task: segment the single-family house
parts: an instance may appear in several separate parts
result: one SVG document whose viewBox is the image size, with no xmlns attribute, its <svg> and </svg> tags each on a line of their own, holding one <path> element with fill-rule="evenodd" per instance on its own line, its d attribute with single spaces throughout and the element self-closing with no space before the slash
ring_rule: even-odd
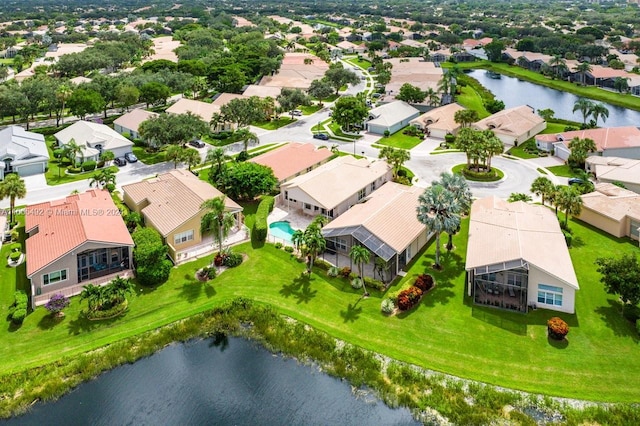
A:
<svg viewBox="0 0 640 426">
<path fill-rule="evenodd" d="M 437 91 L 438 86 L 443 74 L 442 68 L 437 66 L 434 62 L 426 61 L 421 58 L 390 58 L 383 61 L 392 65 L 391 72 L 391 80 L 384 86 L 387 93 L 387 98 L 396 96 L 399 92 L 403 84 L 408 83 L 418 88 L 423 91 L 427 91 L 430 89 Z"/>
<path fill-rule="evenodd" d="M 456 103 L 452 103 L 431 110 L 410 121 L 410 124 L 422 130 L 431 137 L 444 139 L 447 134 L 456 135 L 461 125 L 455 121 L 455 113 L 465 109 L 465 108 Z"/>
<path fill-rule="evenodd" d="M 68 297 L 79 294 L 83 286 L 90 283 L 96 285 L 106 284 L 117 275 L 126 276 L 131 275 L 131 265 L 133 241 L 109 191 L 94 189 L 82 193 L 68 196 L 62 199 L 28 206 L 25 213 L 26 251 L 26 274 L 31 284 L 32 307 L 38 306 L 46 303 L 53 294 L 60 293 Z"/>
<path fill-rule="evenodd" d="M 208 183 L 201 180 L 187 170 L 173 170 L 167 173 L 161 174 L 154 178 L 131 184 L 123 185 L 123 200 L 128 207 L 142 216 L 145 226 L 150 227 L 158 231 L 169 248 L 169 255 L 175 264 L 180 263 L 191 258 L 209 253 L 215 249 L 212 237 L 201 235 L 200 230 L 201 219 L 208 211 L 201 206 L 205 201 L 225 195 Z M 235 216 L 236 222 L 233 233 L 241 231 L 242 227 L 241 206 L 228 197 L 225 197 L 225 210 Z"/>
<path fill-rule="evenodd" d="M 210 124 L 214 115 L 220 113 L 220 105 L 190 99 L 182 98 L 165 110 L 167 113 L 176 114 L 185 114 L 190 113 L 202 119 L 205 123 Z M 215 128 L 211 128 L 218 132 L 223 131 L 234 130 L 236 126 L 235 123 L 228 123 L 217 123 Z"/>
<path fill-rule="evenodd" d="M 575 294 L 579 286 L 565 240 L 557 218 L 553 211 L 544 206 L 528 204 L 522 201 L 511 203 L 493 196 L 474 201 L 471 208 L 466 264 L 468 293 L 476 304 L 525 313 L 532 307 L 542 308 L 569 313 L 575 313 Z"/>
<path fill-rule="evenodd" d="M 546 129 L 546 121 L 541 117 L 534 113 L 534 109 L 526 105 L 516 107 L 502 110 L 471 125 L 472 127 L 479 130 L 492 130 L 495 134 L 505 145 L 512 146 L 516 146 L 522 143 Z"/>
<path fill-rule="evenodd" d="M 357 159 L 351 156 L 343 156 L 335 159 L 289 181 L 280 185 L 280 196 L 279 203 L 288 209 L 300 210 L 305 214 L 314 216 L 323 215 L 330 219 L 338 217 L 378 188 L 391 179 L 391 167 L 384 161 L 363 158 Z"/>
<path fill-rule="evenodd" d="M 398 274 L 424 246 L 431 235 L 425 226 L 417 220 L 416 211 L 419 203 L 418 199 L 423 190 L 414 186 L 407 186 L 392 182 L 388 182 L 373 192 L 340 216 L 323 227 L 322 233 L 327 241 L 327 249 L 341 255 L 348 256 L 352 246 L 361 245 L 370 250 L 376 257 L 380 257 L 390 266 L 391 278 Z M 370 263 L 374 263 L 373 257 Z"/>
<path fill-rule="evenodd" d="M 143 122 L 151 118 L 157 117 L 158 113 L 147 111 L 141 108 L 136 108 L 123 115 L 114 121 L 114 130 L 122 135 L 127 134 L 133 139 L 140 139 L 139 129 L 139 125 Z"/>
<path fill-rule="evenodd" d="M 15 173 L 21 176 L 29 176 L 45 172 L 48 166 L 49 156 L 44 137 L 42 134 L 27 131 L 21 127 L 17 126 L 10 126 L 0 131 L 0 180 L 3 180 L 7 173 Z"/>
<path fill-rule="evenodd" d="M 288 143 L 276 149 L 272 150 L 253 158 L 248 161 L 263 165 L 271 168 L 280 185 L 302 174 L 309 172 L 319 166 L 329 161 L 334 154 L 327 148 L 318 148 L 314 145 L 309 143 Z"/>
<path fill-rule="evenodd" d="M 269 86 L 251 85 L 247 85 L 244 91 L 243 95 L 247 97 L 256 96 L 260 98 L 265 98 L 269 97 L 275 99 L 280 95 L 282 88 L 280 87 Z"/>
<path fill-rule="evenodd" d="M 586 170 L 594 174 L 598 182 L 609 183 L 621 183 L 628 189 L 636 193 L 640 193 L 640 160 L 636 160 L 616 157 L 607 157 L 589 156 L 586 160 Z"/>
<path fill-rule="evenodd" d="M 230 102 L 231 100 L 236 99 L 245 99 L 250 98 L 247 96 L 242 94 L 226 93 L 220 93 L 214 97 L 214 100 L 212 101 L 212 105 L 216 105 L 221 108 L 223 106 Z"/>
<path fill-rule="evenodd" d="M 122 156 L 131 151 L 134 143 L 106 125 L 81 120 L 76 122 L 70 126 L 54 134 L 60 148 L 69 144 L 72 139 L 81 147 L 81 152 L 75 157 L 81 161 L 87 161 L 89 160 L 98 161 L 102 152 L 107 151 L 112 151 L 116 158 Z"/>
<path fill-rule="evenodd" d="M 308 53 L 289 52 L 284 55 L 280 68 L 276 74 L 262 77 L 259 83 L 260 86 L 268 86 L 282 88 L 288 88 L 306 90 L 310 87 L 312 81 L 318 79 L 322 78 L 329 67 L 327 63 L 316 56 Z"/>
<path fill-rule="evenodd" d="M 335 46 L 340 49 L 342 53 L 348 54 L 357 53 L 355 54 L 360 54 L 364 53 L 366 49 L 366 45 L 359 45 L 346 40 L 340 42 Z"/>
<path fill-rule="evenodd" d="M 595 185 L 595 191 L 581 196 L 583 203 L 579 219 L 618 238 L 627 236 L 635 240 L 640 240 L 640 194 L 620 187 L 610 183 L 599 183 Z"/>
<path fill-rule="evenodd" d="M 369 111 L 369 118 L 366 123 L 366 130 L 372 133 L 383 135 L 387 131 L 392 134 L 409 125 L 411 120 L 418 117 L 420 114 L 419 110 L 403 101 L 397 100 L 374 108 Z"/>
<path fill-rule="evenodd" d="M 640 129 L 634 126 L 623 126 L 625 127 L 602 128 L 571 131 L 554 134 L 537 135 L 535 139 L 537 148 L 549 152 L 553 150 L 555 156 L 563 160 L 567 160 L 570 154 L 569 143 L 573 138 L 586 139 L 592 139 L 596 146 L 596 152 L 592 154 L 607 157 L 615 157 L 635 159 L 640 159 Z"/>
</svg>

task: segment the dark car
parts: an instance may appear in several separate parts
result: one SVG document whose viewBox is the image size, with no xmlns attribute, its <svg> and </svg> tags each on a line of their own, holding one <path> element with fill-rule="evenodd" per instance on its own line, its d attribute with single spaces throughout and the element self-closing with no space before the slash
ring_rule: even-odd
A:
<svg viewBox="0 0 640 426">
<path fill-rule="evenodd" d="M 328 140 L 330 139 L 328 135 L 323 133 L 317 133 L 313 135 L 313 138 L 323 140 Z"/>
<path fill-rule="evenodd" d="M 196 139 L 191 141 L 190 140 L 189 145 L 190 145 L 197 148 L 203 148 L 205 147 L 205 143 L 203 141 Z"/>
<path fill-rule="evenodd" d="M 126 159 L 123 157 L 118 157 L 114 159 L 114 163 L 118 166 L 125 166 L 127 163 Z"/>
<path fill-rule="evenodd" d="M 134 163 L 138 161 L 137 157 L 131 152 L 124 154 L 124 158 L 130 163 Z"/>
<path fill-rule="evenodd" d="M 585 183 L 584 180 L 583 180 L 579 178 L 569 178 L 568 180 L 568 184 L 571 185 L 581 185 Z"/>
</svg>

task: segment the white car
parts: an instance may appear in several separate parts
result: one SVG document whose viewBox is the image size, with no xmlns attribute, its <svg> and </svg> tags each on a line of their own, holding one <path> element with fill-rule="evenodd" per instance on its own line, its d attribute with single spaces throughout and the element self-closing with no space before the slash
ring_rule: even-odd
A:
<svg viewBox="0 0 640 426">
<path fill-rule="evenodd" d="M 301 110 L 297 109 L 295 110 L 293 110 L 289 113 L 293 116 L 302 116 L 303 114 Z"/>
</svg>

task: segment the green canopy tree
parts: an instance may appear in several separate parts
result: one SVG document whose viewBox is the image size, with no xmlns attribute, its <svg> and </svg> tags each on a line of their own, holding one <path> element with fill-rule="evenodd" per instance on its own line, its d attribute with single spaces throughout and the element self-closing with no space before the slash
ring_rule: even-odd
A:
<svg viewBox="0 0 640 426">
<path fill-rule="evenodd" d="M 224 173 L 226 168 L 226 163 L 227 157 L 223 148 L 217 147 L 219 148 L 209 149 L 206 155 L 205 162 L 211 162 L 211 171 L 209 176 L 211 183 L 217 184 L 221 177 Z"/>
<path fill-rule="evenodd" d="M 555 185 L 546 177 L 542 176 L 538 176 L 532 183 L 530 190 L 533 193 L 537 196 L 541 196 L 543 206 L 549 197 L 555 189 Z"/>
<path fill-rule="evenodd" d="M 105 104 L 105 102 L 100 93 L 90 89 L 79 88 L 74 91 L 69 98 L 67 104 L 70 112 L 84 120 L 87 115 L 101 112 Z"/>
<path fill-rule="evenodd" d="M 321 232 L 321 228 L 316 224 L 312 223 L 304 230 L 304 248 L 307 258 L 307 273 L 310 274 L 313 266 L 318 255 L 326 249 L 326 241 Z"/>
<path fill-rule="evenodd" d="M 409 83 L 405 83 L 400 87 L 399 92 L 396 96 L 396 99 L 404 101 L 411 103 L 420 103 L 424 101 L 426 97 L 426 93 L 419 88 Z"/>
<path fill-rule="evenodd" d="M 352 84 L 354 85 L 359 83 L 359 79 L 357 75 L 353 72 L 349 70 L 345 69 L 341 62 L 337 62 L 330 65 L 329 69 L 325 72 L 324 79 L 332 86 L 335 91 L 335 94 L 338 95 L 340 88 L 348 84 Z"/>
<path fill-rule="evenodd" d="M 310 101 L 309 97 L 303 92 L 299 89 L 283 88 L 280 94 L 276 99 L 284 111 L 288 111 L 291 115 L 292 120 L 294 116 L 293 112 L 298 106 L 303 105 L 309 105 Z"/>
<path fill-rule="evenodd" d="M 322 107 L 323 105 L 323 100 L 329 97 L 333 94 L 333 88 L 331 84 L 325 80 L 321 79 L 319 80 L 313 80 L 308 90 L 309 96 L 316 98 L 319 102 L 319 106 Z"/>
<path fill-rule="evenodd" d="M 185 114 L 161 114 L 143 121 L 139 126 L 139 132 L 140 136 L 154 146 L 161 146 L 166 144 L 186 146 L 187 141 L 199 138 L 208 132 L 209 128 L 208 124 L 199 117 L 189 112 Z"/>
<path fill-rule="evenodd" d="M 362 100 L 353 96 L 343 96 L 336 101 L 332 109 L 332 117 L 333 121 L 340 125 L 343 129 L 348 130 L 353 126 L 362 123 L 368 116 L 368 109 Z"/>
<path fill-rule="evenodd" d="M 233 123 L 237 124 L 238 128 L 248 127 L 252 123 L 266 120 L 267 116 L 266 115 L 263 101 L 256 96 L 253 96 L 248 98 L 239 98 L 233 99 L 221 107 L 220 110 L 221 117 L 224 122 Z"/>
<path fill-rule="evenodd" d="M 625 307 L 630 306 L 637 306 L 640 302 L 640 265 L 634 253 L 624 253 L 619 258 L 609 257 L 602 257 L 595 260 L 597 266 L 597 271 L 602 275 L 600 280 L 604 285 L 607 293 L 619 296 L 622 303 L 622 313 L 624 314 Z"/>
<path fill-rule="evenodd" d="M 385 146 L 380 150 L 378 158 L 383 159 L 392 167 L 393 181 L 397 180 L 399 172 L 406 161 L 410 160 L 410 151 L 402 149 L 390 147 L 391 146 Z"/>
</svg>

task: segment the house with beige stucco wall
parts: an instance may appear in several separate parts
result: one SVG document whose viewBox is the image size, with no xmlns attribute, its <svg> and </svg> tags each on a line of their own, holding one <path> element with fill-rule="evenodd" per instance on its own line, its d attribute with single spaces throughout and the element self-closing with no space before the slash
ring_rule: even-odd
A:
<svg viewBox="0 0 640 426">
<path fill-rule="evenodd" d="M 132 211 L 139 213 L 142 217 L 145 225 L 158 231 L 169 248 L 169 254 L 174 263 L 178 264 L 194 257 L 210 253 L 215 249 L 212 237 L 201 235 L 200 230 L 201 219 L 208 211 L 201 207 L 205 201 L 225 195 L 208 183 L 199 179 L 187 170 L 174 170 L 168 173 L 162 174 L 154 178 L 123 186 L 124 202 Z M 225 210 L 235 216 L 236 223 L 231 233 L 244 232 L 242 222 L 242 207 L 229 198 L 225 196 Z"/>
<path fill-rule="evenodd" d="M 533 308 L 542 308 L 569 313 L 575 313 L 575 294 L 579 286 L 565 240 L 556 216 L 553 211 L 544 206 L 528 204 L 522 201 L 511 203 L 495 197 L 488 197 L 474 201 L 471 208 L 466 263 L 467 289 L 475 304 L 524 313 Z"/>
<path fill-rule="evenodd" d="M 497 137 L 507 146 L 517 146 L 531 138 L 546 129 L 547 122 L 535 113 L 533 109 L 527 105 L 520 106 L 503 110 L 489 116 L 472 124 L 472 128 L 479 130 L 492 130 Z"/>
<path fill-rule="evenodd" d="M 616 237 L 628 237 L 635 240 L 640 240 L 640 194 L 634 192 L 609 183 L 600 183 L 595 185 L 595 191 L 581 196 L 583 203 L 581 212 L 578 218 L 583 221 Z"/>
</svg>

